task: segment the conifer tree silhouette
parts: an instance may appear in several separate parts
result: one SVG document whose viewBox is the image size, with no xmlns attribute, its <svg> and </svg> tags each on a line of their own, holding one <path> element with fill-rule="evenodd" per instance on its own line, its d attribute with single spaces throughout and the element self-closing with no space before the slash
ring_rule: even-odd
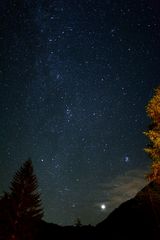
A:
<svg viewBox="0 0 160 240">
<path fill-rule="evenodd" d="M 8 233 L 10 233 L 9 237 L 3 238 L 5 239 L 28 240 L 33 239 L 33 230 L 36 223 L 43 217 L 43 213 L 41 205 L 40 195 L 37 190 L 38 184 L 36 176 L 33 172 L 32 162 L 29 158 L 23 165 L 16 173 L 11 182 L 10 190 L 11 190 L 10 194 L 6 194 L 1 201 L 1 207 L 8 207 L 4 213 L 4 217 L 2 222 L 6 222 L 8 227 Z"/>
<path fill-rule="evenodd" d="M 77 227 L 81 227 L 82 225 L 80 218 L 77 218 L 75 222 L 75 226 Z"/>
<path fill-rule="evenodd" d="M 37 192 L 38 184 L 36 176 L 33 172 L 33 169 L 32 162 L 29 158 L 24 164 L 16 173 L 11 182 L 11 188 L 10 186 L 11 192 L 11 198 L 15 201 L 17 209 L 17 216 L 22 218 L 25 217 L 34 219 L 38 220 L 42 218 L 43 215 L 41 205 L 40 194 Z"/>
</svg>

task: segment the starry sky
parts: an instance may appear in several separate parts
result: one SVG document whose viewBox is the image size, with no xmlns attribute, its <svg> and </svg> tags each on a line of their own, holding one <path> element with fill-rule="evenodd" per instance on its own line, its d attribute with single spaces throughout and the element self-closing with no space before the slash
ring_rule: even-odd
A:
<svg viewBox="0 0 160 240">
<path fill-rule="evenodd" d="M 149 122 L 145 110 L 146 105 L 160 81 L 160 14 L 160 4 L 158 0 L 69 0 L 6 0 L 0 2 L 0 161 L 0 193 L 7 191 L 12 176 L 22 163 L 30 157 L 33 162 L 34 169 L 39 181 L 39 187 L 45 212 L 44 220 L 64 225 L 73 224 L 78 216 L 84 224 L 95 224 L 105 218 L 109 212 L 125 199 L 130 197 L 145 184 L 144 175 L 150 162 L 143 149 L 147 142 L 146 137 L 141 133 L 147 129 Z"/>
</svg>

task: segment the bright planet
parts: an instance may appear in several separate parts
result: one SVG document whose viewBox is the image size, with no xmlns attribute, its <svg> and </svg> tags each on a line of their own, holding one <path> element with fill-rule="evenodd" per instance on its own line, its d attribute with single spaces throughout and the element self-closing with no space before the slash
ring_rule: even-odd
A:
<svg viewBox="0 0 160 240">
<path fill-rule="evenodd" d="M 105 204 L 101 204 L 100 208 L 101 206 L 101 210 L 105 210 L 106 209 L 106 205 Z"/>
</svg>

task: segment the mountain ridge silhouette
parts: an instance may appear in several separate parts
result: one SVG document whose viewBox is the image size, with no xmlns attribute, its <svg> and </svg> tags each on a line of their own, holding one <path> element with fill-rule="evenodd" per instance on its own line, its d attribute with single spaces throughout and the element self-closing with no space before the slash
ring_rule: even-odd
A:
<svg viewBox="0 0 160 240">
<path fill-rule="evenodd" d="M 36 240 L 47 239 L 54 239 L 55 235 L 63 239 L 85 239 L 86 237 L 90 239 L 123 239 L 127 240 L 138 239 L 147 239 L 153 240 L 160 239 L 160 185 L 154 181 L 153 181 L 140 190 L 133 198 L 122 203 L 121 205 L 111 212 L 109 216 L 95 226 L 88 225 L 86 226 L 65 226 L 63 227 L 55 224 L 42 221 L 41 222 L 38 228 L 38 234 Z"/>
</svg>

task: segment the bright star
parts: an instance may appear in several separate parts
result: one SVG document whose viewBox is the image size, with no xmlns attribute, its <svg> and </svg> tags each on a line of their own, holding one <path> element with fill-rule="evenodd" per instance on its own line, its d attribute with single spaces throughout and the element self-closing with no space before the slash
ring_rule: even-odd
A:
<svg viewBox="0 0 160 240">
<path fill-rule="evenodd" d="M 100 208 L 101 206 L 101 210 L 105 210 L 106 209 L 106 205 L 105 204 L 101 204 Z"/>
</svg>

